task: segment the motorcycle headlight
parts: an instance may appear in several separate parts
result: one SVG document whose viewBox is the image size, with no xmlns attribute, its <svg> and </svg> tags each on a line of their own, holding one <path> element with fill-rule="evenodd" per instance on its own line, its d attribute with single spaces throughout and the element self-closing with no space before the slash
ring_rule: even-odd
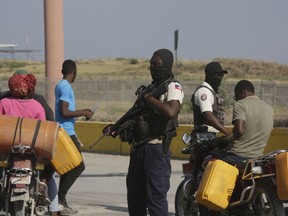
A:
<svg viewBox="0 0 288 216">
<path fill-rule="evenodd" d="M 263 172 L 263 170 L 261 166 L 255 166 L 257 167 L 253 167 L 251 170 L 253 174 L 262 174 Z"/>
</svg>

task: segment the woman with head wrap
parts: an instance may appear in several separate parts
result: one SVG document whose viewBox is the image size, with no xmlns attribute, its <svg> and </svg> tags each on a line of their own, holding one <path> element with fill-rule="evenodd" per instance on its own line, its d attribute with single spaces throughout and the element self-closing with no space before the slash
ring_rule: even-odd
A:
<svg viewBox="0 0 288 216">
<path fill-rule="evenodd" d="M 47 103 L 43 96 L 35 93 L 36 79 L 34 75 L 30 74 L 23 70 L 17 70 L 9 80 L 8 83 L 10 91 L 5 93 L 0 100 L 0 115 L 7 115 L 23 117 L 31 118 L 35 119 L 44 120 L 54 121 L 54 115 L 52 110 Z M 41 182 L 49 185 L 48 191 L 51 202 L 49 206 L 50 216 L 57 216 L 59 211 L 58 204 L 58 194 L 55 178 L 53 175 L 54 173 L 54 169 L 50 164 L 46 164 L 41 177 Z M 43 190 L 47 190 L 44 187 Z"/>
<path fill-rule="evenodd" d="M 41 104 L 33 98 L 35 90 L 36 80 L 35 76 L 31 74 L 20 73 L 16 73 L 9 78 L 8 85 L 10 90 L 9 97 L 5 97 L 0 100 L 0 115 L 7 115 L 12 116 L 29 118 L 41 120 L 46 120 L 45 111 Z M 43 194 L 47 193 L 47 185 L 42 182 L 43 187 L 42 188 Z M 50 202 L 48 199 L 48 203 Z M 46 195 L 43 196 L 46 197 Z"/>
<path fill-rule="evenodd" d="M 9 80 L 9 85 L 10 91 L 0 92 L 0 101 L 5 98 L 23 98 L 24 102 L 30 103 L 31 100 L 26 100 L 32 98 L 39 102 L 43 108 L 45 112 L 46 120 L 50 121 L 54 121 L 54 114 L 51 108 L 43 96 L 39 94 L 35 93 L 35 89 L 36 81 L 35 77 L 31 74 L 24 70 L 17 70 Z M 41 182 L 48 183 L 48 192 L 51 203 L 49 207 L 50 216 L 57 216 L 59 211 L 58 198 L 58 193 L 56 181 L 54 175 L 55 170 L 54 169 L 50 162 L 49 164 L 46 164 L 40 178 Z M 22 117 L 26 110 L 25 110 L 20 112 Z M 21 74 L 23 76 L 17 76 Z"/>
<path fill-rule="evenodd" d="M 36 80 L 35 76 L 31 74 L 16 74 L 9 78 L 8 84 L 11 93 L 11 97 L 0 100 L 0 115 L 4 115 L 17 116 L 36 119 L 42 120 L 46 120 L 45 112 L 44 109 L 39 102 L 32 98 L 35 90 Z"/>
</svg>

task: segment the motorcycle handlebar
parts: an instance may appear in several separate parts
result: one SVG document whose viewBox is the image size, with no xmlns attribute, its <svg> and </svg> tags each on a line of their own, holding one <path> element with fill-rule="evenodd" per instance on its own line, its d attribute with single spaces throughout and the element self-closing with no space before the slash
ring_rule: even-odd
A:
<svg viewBox="0 0 288 216">
<path fill-rule="evenodd" d="M 218 143 L 218 140 L 215 134 L 213 133 L 197 133 L 189 135 L 191 139 L 189 139 L 189 144 L 185 147 L 181 149 L 181 153 L 183 154 L 187 154 L 192 153 L 193 150 L 208 151 L 212 150 L 216 148 Z M 184 140 L 183 142 L 185 143 Z M 187 140 L 187 137 L 186 138 Z"/>
</svg>

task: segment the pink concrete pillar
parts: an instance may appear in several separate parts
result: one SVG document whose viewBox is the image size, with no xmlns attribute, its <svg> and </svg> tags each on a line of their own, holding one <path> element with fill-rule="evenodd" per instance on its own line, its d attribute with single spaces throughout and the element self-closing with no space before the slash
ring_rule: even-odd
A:
<svg viewBox="0 0 288 216">
<path fill-rule="evenodd" d="M 45 65 L 46 87 L 46 98 L 48 103 L 54 111 L 55 98 L 54 93 L 54 88 L 57 82 L 62 78 L 61 69 L 62 64 L 64 60 L 64 41 L 63 18 L 63 7 L 62 0 L 44 0 L 44 11 L 45 45 Z"/>
</svg>

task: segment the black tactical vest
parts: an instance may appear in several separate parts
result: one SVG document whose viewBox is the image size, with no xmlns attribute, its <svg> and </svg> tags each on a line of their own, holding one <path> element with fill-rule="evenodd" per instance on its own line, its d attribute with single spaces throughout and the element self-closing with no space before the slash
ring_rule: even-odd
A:
<svg viewBox="0 0 288 216">
<path fill-rule="evenodd" d="M 212 108 L 214 115 L 218 117 L 219 121 L 223 124 L 224 124 L 225 114 L 223 107 L 223 105 L 224 99 L 218 94 L 213 90 L 206 86 L 202 85 L 198 87 L 195 92 L 200 88 L 204 87 L 210 90 L 212 93 L 214 97 L 214 103 L 212 107 Z M 204 119 L 199 106 L 197 106 L 194 102 L 194 93 L 191 98 L 191 99 L 193 110 L 194 125 L 195 127 L 199 127 L 205 125 L 206 125 L 205 119 Z"/>
<path fill-rule="evenodd" d="M 157 113 L 156 112 L 152 107 L 146 107 L 148 108 L 144 109 L 142 113 L 135 119 L 133 131 L 133 141 L 136 146 L 140 143 L 145 143 L 151 140 L 156 139 L 162 139 L 167 138 L 167 135 L 172 133 L 176 134 L 176 128 L 178 125 L 178 118 L 172 120 L 168 120 L 163 117 Z M 178 82 L 172 79 L 168 81 L 168 85 L 172 82 Z"/>
<path fill-rule="evenodd" d="M 126 141 L 135 146 L 137 146 L 148 142 L 154 139 L 165 140 L 167 141 L 167 137 L 171 142 L 172 137 L 176 136 L 176 128 L 178 125 L 178 119 L 168 120 L 164 118 L 156 112 L 153 108 L 149 106 L 145 106 L 141 112 L 127 123 L 130 124 L 126 127 L 125 125 L 125 130 L 121 131 L 119 135 L 122 141 Z M 168 85 L 175 80 L 171 79 L 168 81 Z"/>
<path fill-rule="evenodd" d="M 177 119 L 175 120 L 169 120 L 165 119 L 154 111 L 152 108 L 147 108 L 142 115 L 138 116 L 135 122 L 134 127 L 134 139 L 136 142 L 142 140 L 162 139 L 166 134 L 166 133 L 171 131 L 176 130 L 176 126 L 178 125 Z"/>
</svg>

